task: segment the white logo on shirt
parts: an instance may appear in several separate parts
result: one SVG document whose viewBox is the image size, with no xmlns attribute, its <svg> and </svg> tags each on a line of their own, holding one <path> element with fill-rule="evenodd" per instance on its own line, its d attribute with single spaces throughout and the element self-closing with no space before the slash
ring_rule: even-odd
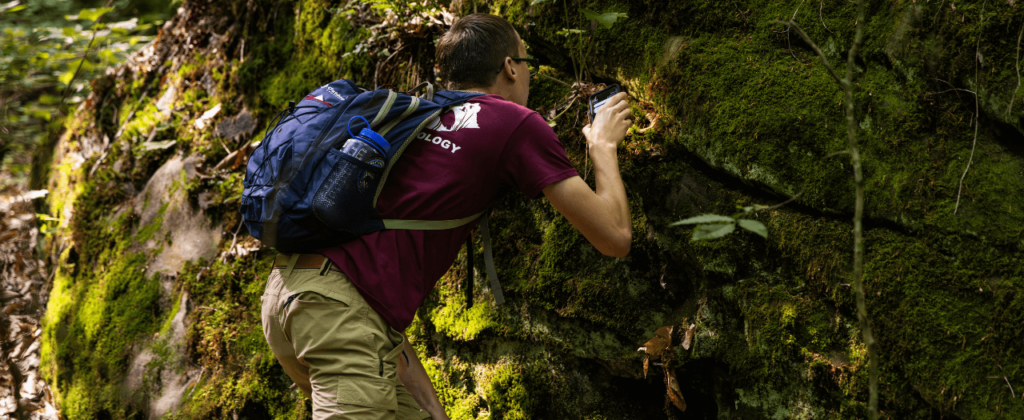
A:
<svg viewBox="0 0 1024 420">
<path fill-rule="evenodd" d="M 416 138 L 430 142 L 454 153 L 463 147 L 457 145 L 453 142 L 447 139 L 444 139 L 439 136 L 435 136 L 431 137 L 431 135 L 425 132 L 420 132 Z"/>
<path fill-rule="evenodd" d="M 455 120 L 452 126 L 448 127 L 443 124 L 440 117 L 428 129 L 438 132 L 450 132 L 465 128 L 480 128 L 477 121 L 477 115 L 482 107 L 477 103 L 466 103 L 453 109 Z"/>
</svg>

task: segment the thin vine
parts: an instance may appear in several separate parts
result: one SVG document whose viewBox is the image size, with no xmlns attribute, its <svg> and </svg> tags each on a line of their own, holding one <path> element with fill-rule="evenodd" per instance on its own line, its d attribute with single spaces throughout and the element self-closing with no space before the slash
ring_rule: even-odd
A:
<svg viewBox="0 0 1024 420">
<path fill-rule="evenodd" d="M 878 354 L 877 343 L 874 339 L 866 308 L 866 301 L 863 283 L 864 246 L 863 235 L 864 181 L 860 151 L 857 136 L 857 124 L 853 94 L 853 75 L 856 64 L 855 60 L 863 41 L 863 30 L 865 19 L 865 8 L 863 0 L 858 0 L 856 27 L 854 41 L 847 55 L 846 76 L 841 79 L 820 49 L 799 26 L 793 18 L 787 22 L 776 22 L 785 25 L 797 32 L 822 60 L 823 64 L 831 75 L 837 80 L 844 93 L 844 98 L 849 150 L 854 171 L 855 189 L 855 210 L 853 219 L 854 229 L 854 237 L 853 280 L 856 299 L 857 314 L 863 340 L 867 348 L 869 365 L 869 388 L 868 417 L 872 420 L 878 419 Z"/>
</svg>

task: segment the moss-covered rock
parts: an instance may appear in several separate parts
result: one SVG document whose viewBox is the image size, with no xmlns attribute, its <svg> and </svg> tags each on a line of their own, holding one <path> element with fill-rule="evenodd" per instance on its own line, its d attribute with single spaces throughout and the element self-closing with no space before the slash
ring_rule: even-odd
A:
<svg viewBox="0 0 1024 420">
<path fill-rule="evenodd" d="M 594 183 L 580 128 L 586 122 L 583 92 L 595 81 L 620 83 L 630 91 L 635 125 L 619 152 L 633 219 L 633 249 L 626 259 L 604 258 L 545 201 L 510 195 L 492 213 L 496 262 L 508 302 L 495 306 L 479 274 L 474 307 L 467 308 L 461 285 L 467 270 L 464 255 L 440 282 L 407 331 L 452 418 L 861 418 L 867 413 L 867 357 L 856 318 L 851 287 L 853 186 L 840 89 L 808 45 L 774 21 L 795 18 L 835 66 L 844 66 L 854 30 L 854 5 L 843 0 L 809 3 L 768 0 L 750 2 L 554 1 L 507 0 L 445 4 L 458 14 L 485 11 L 504 16 L 519 28 L 530 52 L 548 64 L 533 82 L 530 106 L 552 121 L 575 167 Z M 172 303 L 187 293 L 187 331 L 178 356 L 203 372 L 173 417 L 306 417 L 309 403 L 293 390 L 262 339 L 258 300 L 274 254 L 237 229 L 242 167 L 225 160 L 223 173 L 210 170 L 250 138 L 234 143 L 192 123 L 218 104 L 217 122 L 248 109 L 261 121 L 325 81 L 345 76 L 365 85 L 409 86 L 432 77 L 433 40 L 446 18 L 430 5 L 380 2 L 376 7 L 319 0 L 290 3 L 188 1 L 151 47 L 97 85 L 94 95 L 117 95 L 120 115 L 135 115 L 111 126 L 109 110 L 81 109 L 58 146 L 50 174 L 50 213 L 64 221 L 50 243 L 62 255 L 44 329 L 43 364 L 66 418 L 132 417 L 148 409 L 119 389 L 135 355 L 180 312 Z M 883 418 L 1021 418 L 1024 408 L 1020 326 L 1024 324 L 1024 228 L 1024 94 L 1019 94 L 1018 41 L 1024 9 L 1012 2 L 869 2 L 864 48 L 856 64 L 854 97 L 866 177 L 865 285 L 869 316 L 879 342 L 881 411 Z M 181 265 L 169 290 L 145 270 L 152 258 L 180 242 L 163 225 L 167 207 L 152 207 L 140 192 L 162 164 L 188 156 L 198 174 L 178 181 L 185 206 L 226 231 L 216 253 Z M 688 228 L 667 227 L 673 221 L 703 213 L 734 214 L 738 207 L 773 204 L 795 197 L 792 203 L 750 215 L 768 227 L 768 238 L 740 232 L 719 240 L 692 242 Z M 636 352 L 661 326 L 676 326 L 675 342 L 692 323 L 695 333 L 690 347 L 675 346 L 667 366 L 644 368 L 644 352 Z M 672 370 L 689 407 L 684 414 L 667 402 L 664 373 Z M 580 9 L 627 14 L 608 29 L 586 20 Z M 176 92 L 168 113 L 156 104 L 172 86 Z M 142 217 L 140 208 L 157 208 L 157 217 Z M 94 146 L 105 136 L 111 140 L 107 149 Z"/>
</svg>

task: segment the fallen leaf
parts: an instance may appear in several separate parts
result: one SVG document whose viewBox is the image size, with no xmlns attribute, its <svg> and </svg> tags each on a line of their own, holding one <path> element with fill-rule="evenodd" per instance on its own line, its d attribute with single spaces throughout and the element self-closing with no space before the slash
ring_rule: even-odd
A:
<svg viewBox="0 0 1024 420">
<path fill-rule="evenodd" d="M 666 378 L 667 395 L 670 401 L 680 410 L 686 412 L 687 405 L 679 387 L 673 371 L 665 369 L 667 373 Z"/>
<path fill-rule="evenodd" d="M 689 350 L 691 346 L 692 340 L 694 336 L 696 325 L 691 324 L 685 333 L 683 339 L 682 346 L 685 350 Z"/>
<path fill-rule="evenodd" d="M 646 354 L 658 358 L 660 358 L 663 352 L 672 346 L 671 337 L 673 329 L 673 326 L 664 326 L 655 331 L 655 336 L 644 345 Z"/>
<path fill-rule="evenodd" d="M 218 104 L 200 116 L 194 123 L 194 125 L 196 128 L 201 130 L 205 128 L 216 115 L 220 112 L 221 108 L 221 104 Z"/>
</svg>

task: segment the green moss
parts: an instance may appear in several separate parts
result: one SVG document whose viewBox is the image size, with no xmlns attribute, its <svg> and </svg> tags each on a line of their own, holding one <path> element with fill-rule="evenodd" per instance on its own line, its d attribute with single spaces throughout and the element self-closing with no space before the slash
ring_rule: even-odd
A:
<svg viewBox="0 0 1024 420">
<path fill-rule="evenodd" d="M 634 239 L 629 257 L 604 258 L 545 201 L 509 195 L 492 213 L 496 263 L 508 302 L 494 306 L 479 275 L 472 310 L 464 307 L 462 260 L 441 280 L 407 332 L 452 418 L 657 418 L 682 414 L 665 410 L 662 370 L 652 368 L 644 380 L 641 347 L 659 326 L 696 327 L 691 349 L 678 348 L 671 365 L 691 406 L 687 415 L 711 418 L 864 418 L 867 364 L 850 287 L 852 184 L 847 149 L 842 94 L 811 50 L 772 21 L 793 17 L 795 3 L 769 0 L 737 6 L 712 2 L 513 1 L 490 2 L 488 11 L 510 18 L 534 54 L 550 63 L 531 84 L 530 106 L 547 118 L 566 108 L 554 126 L 571 162 L 593 187 L 594 177 L 581 132 L 586 106 L 565 83 L 572 84 L 573 58 L 597 81 L 621 83 L 630 91 L 635 124 L 620 151 L 619 163 L 629 196 Z M 869 314 L 881 347 L 882 412 L 892 418 L 1006 418 L 1023 409 L 997 378 L 1019 384 L 1024 300 L 1021 263 L 1024 159 L 1017 144 L 1024 94 L 1014 100 L 1014 114 L 1005 113 L 1016 82 L 1014 29 L 1019 23 L 1019 6 L 989 4 L 980 23 L 981 3 L 950 5 L 904 1 L 870 3 L 865 45 L 856 72 L 856 111 L 867 179 L 866 284 Z M 133 216 L 112 216 L 129 196 L 118 184 L 140 185 L 169 155 L 115 148 L 93 177 L 85 177 L 95 158 L 79 164 L 70 158 L 96 115 L 86 112 L 72 122 L 52 171 L 50 204 L 54 215 L 66 221 L 54 238 L 73 239 L 74 247 L 65 250 L 54 282 L 43 343 L 44 368 L 68 418 L 132 416 L 113 391 L 131 343 L 165 327 L 177 309 L 128 320 L 112 297 L 131 292 L 133 305 L 152 305 L 159 292 L 140 272 L 149 255 L 127 252 L 129 243 L 152 239 L 162 219 L 141 227 Z M 157 132 L 160 139 L 175 139 L 182 153 L 202 155 L 215 164 L 226 152 L 210 131 L 192 131 L 190 121 L 219 102 L 227 113 L 248 105 L 262 120 L 320 84 L 343 76 L 372 85 L 378 51 L 361 50 L 371 30 L 353 23 L 343 7 L 321 0 L 296 3 L 297 17 L 285 13 L 248 32 L 245 63 L 229 57 L 221 67 L 202 53 L 190 56 L 166 82 L 180 88 L 171 130 Z M 180 274 L 178 288 L 194 300 L 187 343 L 190 360 L 208 372 L 177 417 L 222 417 L 252 409 L 278 417 L 305 417 L 307 400 L 287 389 L 288 381 L 262 340 L 258 300 L 273 254 L 265 250 L 250 258 L 191 262 Z M 717 241 L 691 242 L 688 228 L 667 228 L 668 223 L 701 213 L 733 214 L 737 207 L 780 202 L 802 192 L 793 204 L 752 216 L 769 227 L 769 239 L 741 232 Z M 853 8 L 842 2 L 800 5 L 795 18 L 835 65 L 843 65 L 852 35 Z M 222 178 L 176 184 L 192 198 L 210 192 L 212 220 L 233 227 L 242 176 L 238 170 Z M 138 103 L 145 81 L 140 78 L 125 83 L 120 114 L 138 108 L 123 137 L 137 139 L 159 126 L 152 95 Z M 611 30 L 591 28 L 578 9 L 628 12 Z M 561 29 L 584 29 L 595 53 L 571 58 Z M 974 139 L 974 100 L 935 79 L 978 92 L 981 121 L 972 167 L 959 185 Z M 209 71 L 217 82 L 217 96 L 210 98 L 197 82 Z M 108 166 L 122 158 L 134 165 L 128 174 L 117 174 Z M 980 44 L 984 63 L 976 75 L 974 50 Z"/>
<path fill-rule="evenodd" d="M 488 399 L 490 411 L 494 413 L 493 418 L 510 419 L 528 419 L 534 410 L 533 403 L 530 398 L 531 393 L 523 382 L 522 376 L 522 367 L 517 363 L 509 362 L 500 364 L 491 371 L 487 379 L 484 395 Z"/>
<path fill-rule="evenodd" d="M 160 288 L 156 279 L 144 277 L 144 267 L 148 259 L 145 255 L 125 252 L 130 242 L 124 240 L 120 246 L 106 250 L 96 259 L 107 262 L 102 270 L 94 272 L 92 267 L 76 267 L 82 274 L 73 278 L 68 275 L 57 275 L 46 315 L 42 350 L 43 368 L 51 384 L 56 384 L 55 398 L 62 407 L 70 407 L 63 414 L 69 418 L 93 418 L 103 411 L 118 417 L 129 415 L 132 408 L 122 406 L 119 401 L 119 390 L 127 369 L 128 358 L 134 343 L 158 330 Z"/>
</svg>

